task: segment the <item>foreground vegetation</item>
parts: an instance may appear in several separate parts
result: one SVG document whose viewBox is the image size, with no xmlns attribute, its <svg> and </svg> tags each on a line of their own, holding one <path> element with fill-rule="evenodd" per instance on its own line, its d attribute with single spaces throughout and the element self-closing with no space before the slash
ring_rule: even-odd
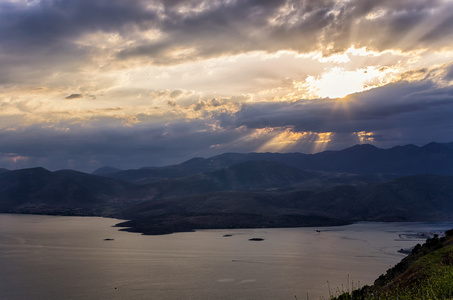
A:
<svg viewBox="0 0 453 300">
<path fill-rule="evenodd" d="M 353 300 L 392 299 L 405 300 L 428 299 L 432 300 L 443 299 L 453 299 L 453 229 L 446 232 L 446 237 L 429 239 L 425 244 L 416 246 L 411 253 L 399 263 L 378 278 L 372 286 L 366 286 L 354 290 L 350 292 L 344 292 L 339 295 L 331 295 L 330 300 Z"/>
</svg>

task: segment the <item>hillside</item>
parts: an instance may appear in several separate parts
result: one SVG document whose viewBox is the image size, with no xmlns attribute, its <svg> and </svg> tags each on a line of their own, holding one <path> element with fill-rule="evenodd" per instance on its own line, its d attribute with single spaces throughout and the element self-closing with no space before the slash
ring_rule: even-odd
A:
<svg viewBox="0 0 453 300">
<path fill-rule="evenodd" d="M 423 245 L 418 244 L 407 257 L 378 278 L 372 286 L 368 286 L 331 298 L 331 300 L 344 300 L 348 299 L 355 300 L 390 299 L 397 299 L 401 300 L 410 299 L 449 299 L 453 298 L 453 230 L 449 230 L 446 237 L 440 238 L 435 237 L 426 241 Z"/>
<path fill-rule="evenodd" d="M 396 179 L 388 182 L 355 186 L 349 185 L 342 185 L 329 188 L 288 192 L 227 191 L 206 193 L 189 196 L 157 199 L 132 206 L 123 211 L 125 217 L 131 221 L 120 225 L 126 227 L 134 227 L 128 230 L 146 233 L 154 233 L 174 231 L 214 228 L 289 227 L 300 226 L 345 224 L 358 221 L 453 221 L 453 205 L 451 200 L 453 193 L 453 176 L 429 175 L 416 175 Z M 313 219 L 319 220 L 316 224 Z"/>
<path fill-rule="evenodd" d="M 71 170 L 64 170 L 52 172 L 42 168 L 31 168 L 0 173 L 0 212 L 21 213 L 56 214 L 65 215 L 91 215 L 116 216 L 119 210 L 128 205 L 136 203 L 140 198 L 138 189 L 133 184 Z"/>
<path fill-rule="evenodd" d="M 290 188 L 294 185 L 317 178 L 326 177 L 314 172 L 303 171 L 289 166 L 285 164 L 271 161 L 251 161 L 242 163 L 220 170 L 207 172 L 180 178 L 162 180 L 149 185 L 159 191 L 161 198 L 178 197 L 221 191 L 267 191 L 275 189 Z"/>
</svg>

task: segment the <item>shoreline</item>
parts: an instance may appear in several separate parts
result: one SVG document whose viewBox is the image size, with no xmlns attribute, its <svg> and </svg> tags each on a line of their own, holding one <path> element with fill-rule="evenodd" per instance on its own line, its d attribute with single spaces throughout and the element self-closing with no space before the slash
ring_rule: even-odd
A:
<svg viewBox="0 0 453 300">
<path fill-rule="evenodd" d="M 167 235 L 175 233 L 192 232 L 208 230 L 229 230 L 252 229 L 268 229 L 301 228 L 313 228 L 316 232 L 321 233 L 323 232 L 322 228 L 329 227 L 339 228 L 344 226 L 365 224 L 397 224 L 406 225 L 421 224 L 432 225 L 453 224 L 453 221 L 381 221 L 369 221 L 363 220 L 359 221 L 339 223 L 313 224 L 294 226 L 214 226 L 210 227 L 206 226 L 201 226 L 198 228 L 194 228 L 179 226 L 160 226 L 145 228 L 134 226 L 128 226 L 134 221 L 113 216 L 91 215 L 64 214 L 48 213 L 35 213 L 27 212 L 23 213 L 9 212 L 0 212 L 0 215 L 33 215 L 40 216 L 63 217 L 86 217 L 111 219 L 119 222 L 111 226 L 116 228 L 120 231 L 135 233 L 139 233 L 143 235 Z M 401 239 L 405 241 L 410 239 Z"/>
</svg>

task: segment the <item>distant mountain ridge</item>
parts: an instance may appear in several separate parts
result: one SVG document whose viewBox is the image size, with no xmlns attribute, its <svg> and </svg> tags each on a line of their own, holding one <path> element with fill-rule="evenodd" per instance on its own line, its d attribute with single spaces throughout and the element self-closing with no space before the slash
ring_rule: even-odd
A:
<svg viewBox="0 0 453 300">
<path fill-rule="evenodd" d="M 273 161 L 283 163 L 301 170 L 307 170 L 333 172 L 345 172 L 359 174 L 370 174 L 383 173 L 401 175 L 428 174 L 453 175 L 453 143 L 442 144 L 433 142 L 421 147 L 413 145 L 398 146 L 388 149 L 381 149 L 368 144 L 358 145 L 339 151 L 326 151 L 314 154 L 290 153 L 250 153 L 246 154 L 236 153 L 226 153 L 208 158 L 194 158 L 178 165 L 162 167 L 147 167 L 135 170 L 126 170 L 102 174 L 108 177 L 138 183 L 142 182 L 147 183 L 157 181 L 162 178 L 175 178 L 184 177 L 200 173 L 219 170 L 241 163 L 251 161 Z"/>
<path fill-rule="evenodd" d="M 98 175 L 100 176 L 110 174 L 117 172 L 120 172 L 124 170 L 122 170 L 117 168 L 106 166 L 107 167 L 102 167 L 98 169 L 91 173 L 93 175 Z"/>
</svg>

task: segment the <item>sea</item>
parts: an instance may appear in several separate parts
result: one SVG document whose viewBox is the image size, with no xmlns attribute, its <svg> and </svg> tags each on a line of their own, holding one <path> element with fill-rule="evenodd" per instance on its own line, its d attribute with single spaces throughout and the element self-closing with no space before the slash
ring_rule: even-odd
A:
<svg viewBox="0 0 453 300">
<path fill-rule="evenodd" d="M 425 242 L 423 238 L 416 237 L 418 232 L 437 232 L 453 228 L 453 223 L 358 223 L 346 226 L 306 228 L 210 230 L 149 236 L 122 231 L 113 226 L 122 221 L 108 218 L 0 214 L 0 299 L 98 299 L 261 299 L 327 299 L 332 295 L 371 283 L 406 256 L 397 250 Z"/>
</svg>

